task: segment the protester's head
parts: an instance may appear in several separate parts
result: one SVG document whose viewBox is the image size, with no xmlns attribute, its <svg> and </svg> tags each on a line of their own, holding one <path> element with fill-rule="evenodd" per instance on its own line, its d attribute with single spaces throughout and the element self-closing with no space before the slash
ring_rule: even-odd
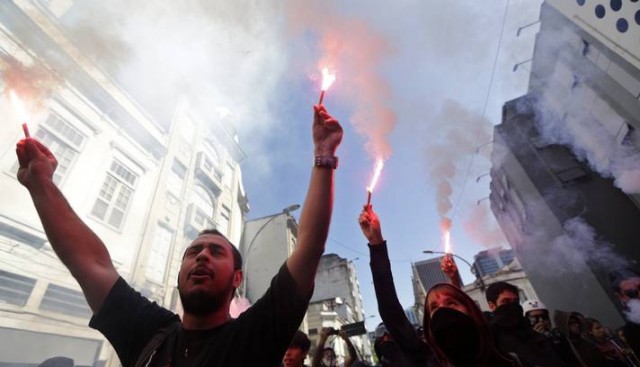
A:
<svg viewBox="0 0 640 367">
<path fill-rule="evenodd" d="M 625 336 L 624 331 L 624 327 L 621 327 L 617 329 L 616 334 L 619 340 L 626 344 L 628 343 Z"/>
<path fill-rule="evenodd" d="M 593 318 L 586 318 L 584 321 L 585 331 L 588 336 L 594 340 L 601 341 L 605 340 L 608 336 L 608 332 L 598 320 Z"/>
<path fill-rule="evenodd" d="M 572 312 L 569 317 L 568 324 L 568 332 L 570 337 L 574 337 L 574 338 L 582 336 L 582 325 L 584 318 L 581 314 L 576 312 Z"/>
<path fill-rule="evenodd" d="M 307 354 L 310 348 L 311 343 L 309 339 L 305 333 L 299 330 L 298 330 L 291 341 L 285 353 L 282 363 L 284 367 L 302 367 Z"/>
<path fill-rule="evenodd" d="M 544 333 L 551 331 L 551 324 L 550 319 L 549 312 L 545 305 L 541 302 L 536 300 L 528 300 L 523 302 L 522 306 L 524 315 L 529 321 L 533 327 L 535 327 L 536 331 Z"/>
<path fill-rule="evenodd" d="M 184 253 L 178 279 L 178 289 L 185 313 L 201 316 L 209 314 L 221 308 L 229 306 L 235 290 L 242 283 L 242 262 L 240 254 L 233 244 L 223 235 L 216 230 L 205 230 L 187 247 Z"/>
<path fill-rule="evenodd" d="M 337 364 L 337 358 L 334 349 L 330 347 L 325 347 L 323 351 L 322 362 L 325 366 L 336 366 Z"/>
<path fill-rule="evenodd" d="M 640 299 L 640 273 L 632 269 L 621 269 L 610 274 L 610 284 L 622 304 L 626 306 L 629 301 Z"/>
<path fill-rule="evenodd" d="M 488 303 L 489 309 L 493 312 L 497 307 L 502 306 L 508 304 L 520 304 L 519 292 L 517 287 L 506 282 L 501 281 L 492 284 L 488 286 L 485 293 L 486 299 Z"/>
<path fill-rule="evenodd" d="M 486 361 L 492 352 L 491 336 L 488 325 L 485 321 L 482 312 L 473 300 L 458 288 L 450 284 L 441 283 L 434 286 L 428 291 L 425 303 L 423 327 L 427 343 L 431 346 L 442 361 L 448 361 L 454 364 L 464 365 Z"/>
<path fill-rule="evenodd" d="M 398 360 L 402 357 L 402 353 L 397 344 L 388 332 L 384 324 L 385 323 L 380 323 L 375 330 L 374 350 L 379 362 L 382 367 L 402 365 L 402 361 Z"/>
</svg>

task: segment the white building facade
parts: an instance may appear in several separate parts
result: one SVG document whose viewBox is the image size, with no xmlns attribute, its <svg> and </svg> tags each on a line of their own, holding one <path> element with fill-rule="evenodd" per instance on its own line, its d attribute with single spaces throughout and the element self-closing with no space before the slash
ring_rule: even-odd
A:
<svg viewBox="0 0 640 367">
<path fill-rule="evenodd" d="M 169 126 L 161 126 L 120 87 L 81 53 L 65 35 L 57 19 L 59 1 L 52 1 L 49 8 L 40 1 L 1 1 L 0 8 L 0 112 L 4 119 L 0 127 L 0 140 L 4 148 L 0 153 L 0 326 L 0 365 L 37 365 L 47 358 L 60 355 L 71 357 L 78 366 L 119 365 L 117 358 L 101 335 L 87 326 L 91 313 L 76 282 L 55 255 L 46 237 L 27 191 L 16 179 L 17 161 L 13 146 L 22 137 L 21 120 L 6 95 L 18 85 L 29 85 L 35 88 L 16 90 L 28 102 L 37 101 L 29 104 L 31 114 L 27 121 L 31 134 L 49 147 L 60 162 L 54 179 L 80 217 L 106 244 L 118 272 L 135 288 L 165 307 L 178 310 L 179 304 L 175 285 L 183 250 L 199 230 L 216 227 L 236 244 L 240 241 L 244 217 L 248 209 L 239 163 L 245 157 L 228 122 L 199 116 L 185 97 L 178 101 Z M 51 88 L 43 88 L 46 80 Z"/>
</svg>

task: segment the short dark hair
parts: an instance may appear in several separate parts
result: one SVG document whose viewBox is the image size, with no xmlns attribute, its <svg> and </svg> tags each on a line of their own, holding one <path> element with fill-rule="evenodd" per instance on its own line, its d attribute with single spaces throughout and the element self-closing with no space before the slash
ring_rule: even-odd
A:
<svg viewBox="0 0 640 367">
<path fill-rule="evenodd" d="M 239 251 L 236 247 L 226 236 L 216 229 L 205 229 L 198 233 L 198 237 L 204 235 L 210 234 L 219 236 L 225 239 L 229 243 L 232 250 L 234 261 L 234 270 L 242 270 L 242 257 Z"/>
<path fill-rule="evenodd" d="M 499 295 L 505 291 L 510 291 L 519 296 L 519 291 L 517 287 L 504 281 L 493 283 L 488 286 L 485 292 L 487 302 L 496 303 L 499 297 Z"/>
<path fill-rule="evenodd" d="M 309 351 L 311 344 L 309 339 L 307 335 L 303 332 L 299 330 L 297 330 L 291 341 L 289 345 L 289 348 L 297 348 L 301 349 L 305 353 Z"/>
<path fill-rule="evenodd" d="M 630 268 L 623 268 L 609 273 L 609 280 L 611 288 L 617 293 L 620 293 L 621 290 L 620 285 L 621 282 L 627 279 L 634 278 L 640 278 L 640 273 L 634 269 Z"/>
</svg>

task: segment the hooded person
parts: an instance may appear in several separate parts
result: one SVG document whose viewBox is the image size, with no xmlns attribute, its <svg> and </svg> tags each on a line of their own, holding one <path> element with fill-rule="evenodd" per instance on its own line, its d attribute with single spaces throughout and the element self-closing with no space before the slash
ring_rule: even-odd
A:
<svg viewBox="0 0 640 367">
<path fill-rule="evenodd" d="M 489 325 L 486 322 L 482 312 L 474 301 L 460 289 L 450 284 L 441 283 L 434 286 L 427 293 L 424 312 L 423 328 L 427 344 L 433 350 L 442 366 L 485 366 L 489 367 L 516 366 L 523 366 L 516 354 L 502 354 L 495 347 Z"/>
<path fill-rule="evenodd" d="M 399 367 L 412 366 L 409 362 L 398 345 L 386 329 L 384 323 L 380 323 L 377 327 L 375 331 L 376 338 L 374 344 L 374 350 L 378 359 L 380 367 Z"/>
<path fill-rule="evenodd" d="M 583 337 L 584 331 L 583 322 L 584 324 L 584 316 L 577 312 L 569 312 L 558 310 L 554 311 L 554 322 L 558 331 L 567 339 L 570 349 L 573 355 L 574 361 L 573 366 L 582 367 L 608 367 L 609 364 L 603 355 L 593 343 Z"/>
</svg>

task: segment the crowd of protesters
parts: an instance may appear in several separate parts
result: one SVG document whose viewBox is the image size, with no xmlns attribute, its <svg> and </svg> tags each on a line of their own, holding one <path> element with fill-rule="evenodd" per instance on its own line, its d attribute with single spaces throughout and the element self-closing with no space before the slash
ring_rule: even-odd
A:
<svg viewBox="0 0 640 367">
<path fill-rule="evenodd" d="M 312 130 L 315 160 L 298 230 L 296 249 L 281 267 L 264 296 L 235 320 L 230 317 L 229 308 L 236 289 L 243 280 L 241 255 L 233 244 L 217 230 L 205 230 L 185 249 L 178 277 L 178 289 L 184 312 L 181 317 L 148 300 L 130 287 L 118 273 L 103 242 L 75 213 L 53 181 L 57 161 L 48 148 L 33 138 L 21 139 L 16 149 L 19 162 L 18 181 L 28 189 L 52 248 L 78 282 L 93 313 L 90 325 L 104 334 L 114 348 L 123 366 L 178 367 L 205 366 L 272 366 L 301 367 L 311 357 L 313 367 L 365 365 L 344 331 L 323 328 L 312 356 L 310 339 L 299 330 L 313 291 L 315 273 L 326 242 L 332 212 L 334 175 L 337 164 L 336 151 L 342 139 L 342 127 L 322 106 L 314 106 Z M 539 300 L 521 301 L 517 287 L 505 282 L 492 283 L 485 291 L 489 310 L 484 312 L 462 289 L 459 274 L 450 257 L 442 257 L 442 269 L 452 282 L 437 284 L 427 291 L 421 330 L 417 331 L 407 318 L 396 294 L 387 248 L 378 215 L 367 205 L 357 220 L 369 246 L 371 271 L 382 324 L 376 330 L 375 351 L 379 366 L 481 366 L 490 367 L 517 366 L 640 367 L 640 326 L 630 321 L 617 333 L 577 310 L 553 310 L 553 327 L 550 310 Z M 640 275 L 628 270 L 613 273 L 612 287 L 624 308 L 639 301 Z M 349 355 L 342 364 L 338 364 L 335 351 L 326 341 L 334 334 L 344 342 Z M 69 365 L 67 359 L 51 359 L 47 365 Z"/>
</svg>

